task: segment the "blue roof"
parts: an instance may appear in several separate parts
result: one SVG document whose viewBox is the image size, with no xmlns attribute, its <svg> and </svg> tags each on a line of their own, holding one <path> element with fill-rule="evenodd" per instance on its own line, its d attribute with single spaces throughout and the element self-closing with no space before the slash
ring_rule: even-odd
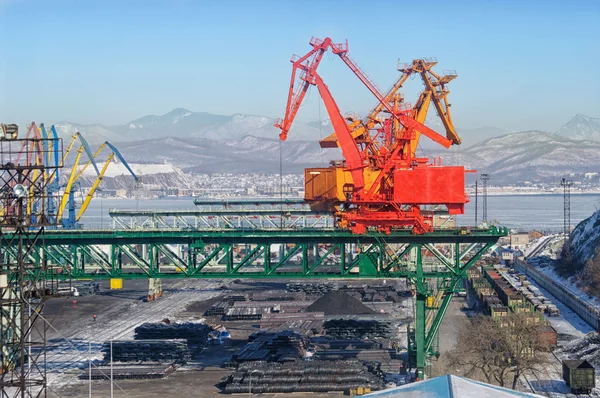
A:
<svg viewBox="0 0 600 398">
<path fill-rule="evenodd" d="M 538 395 L 525 393 L 504 388 L 458 376 L 450 375 L 446 375 L 420 382 L 413 383 L 385 390 L 375 392 L 365 395 L 365 397 L 383 397 L 440 398 L 490 398 L 541 397 Z"/>
</svg>

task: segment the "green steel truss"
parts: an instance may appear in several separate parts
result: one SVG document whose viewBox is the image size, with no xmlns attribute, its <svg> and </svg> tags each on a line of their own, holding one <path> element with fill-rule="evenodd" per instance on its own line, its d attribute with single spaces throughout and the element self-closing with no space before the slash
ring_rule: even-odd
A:
<svg viewBox="0 0 600 398">
<path fill-rule="evenodd" d="M 40 273 L 34 277 L 50 280 L 125 278 L 254 278 L 258 279 L 323 278 L 407 278 L 413 287 L 415 298 L 415 324 L 409 339 L 409 352 L 412 363 L 422 379 L 428 355 L 435 355 L 434 341 L 453 294 L 461 289 L 467 270 L 503 236 L 507 235 L 507 229 L 494 227 L 487 229 L 469 229 L 441 230 L 423 235 L 415 235 L 407 231 L 396 231 L 388 235 L 377 233 L 358 235 L 336 229 L 294 230 L 204 231 L 180 229 L 158 230 L 83 230 L 68 231 L 48 230 L 36 242 L 35 248 L 27 253 L 28 262 L 35 265 L 29 272 Z M 14 245 L 5 244 L 1 249 L 4 264 L 14 263 L 17 251 Z M 427 307 L 428 299 L 437 292 L 439 298 L 433 306 Z M 10 233 L 5 234 L 3 242 L 10 242 Z"/>
</svg>

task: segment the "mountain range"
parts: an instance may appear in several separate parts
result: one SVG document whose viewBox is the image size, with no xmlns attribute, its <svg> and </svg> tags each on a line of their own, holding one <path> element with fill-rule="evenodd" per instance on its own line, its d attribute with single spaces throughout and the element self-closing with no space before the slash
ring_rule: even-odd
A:
<svg viewBox="0 0 600 398">
<path fill-rule="evenodd" d="M 336 149 L 321 149 L 317 141 L 333 132 L 328 119 L 307 123 L 295 122 L 287 141 L 280 143 L 274 119 L 263 116 L 237 114 L 226 116 L 178 108 L 162 116 L 149 115 L 118 126 L 87 125 L 65 122 L 55 123 L 60 135 L 66 138 L 76 131 L 81 131 L 91 144 L 107 140 L 116 143 L 127 160 L 133 163 L 161 163 L 167 160 L 187 172 L 278 173 L 281 152 L 284 173 L 301 173 L 304 168 L 326 165 L 333 159 L 341 159 L 341 152 Z M 422 149 L 429 156 L 440 155 L 447 164 L 462 164 L 469 168 L 493 174 L 495 181 L 510 182 L 551 178 L 574 172 L 600 171 L 600 119 L 577 115 L 553 134 L 540 131 L 530 131 L 514 133 L 495 127 L 484 127 L 476 129 L 457 129 L 463 140 L 463 144 L 444 152 L 422 140 Z M 434 130 L 443 131 L 441 124 L 436 118 L 425 122 Z"/>
</svg>

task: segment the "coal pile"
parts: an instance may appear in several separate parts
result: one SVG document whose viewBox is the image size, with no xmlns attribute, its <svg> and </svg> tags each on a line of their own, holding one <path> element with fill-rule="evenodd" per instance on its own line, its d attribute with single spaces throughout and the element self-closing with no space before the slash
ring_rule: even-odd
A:
<svg viewBox="0 0 600 398">
<path fill-rule="evenodd" d="M 263 393 L 325 392 L 344 391 L 359 387 L 369 387 L 373 390 L 378 390 L 383 388 L 381 380 L 373 374 L 369 372 L 367 368 L 357 361 L 301 361 L 282 364 L 278 363 L 254 362 L 241 364 L 236 371 L 222 380 L 219 386 L 227 393 L 248 393 L 251 384 L 251 392 L 256 394 Z"/>
<path fill-rule="evenodd" d="M 598 369 L 600 369 L 600 334 L 594 332 L 590 332 L 581 338 L 572 341 L 559 350 L 560 354 L 568 359 L 585 359 Z"/>
<path fill-rule="evenodd" d="M 198 344 L 202 345 L 206 344 L 208 334 L 214 329 L 207 325 L 200 323 L 185 322 L 183 323 L 173 323 L 169 324 L 163 323 L 145 323 L 135 328 L 134 340 L 139 340 L 179 339 L 184 339 L 193 344 Z"/>
<path fill-rule="evenodd" d="M 371 320 L 347 319 L 333 319 L 325 322 L 324 327 L 328 336 L 335 339 L 350 339 L 354 338 L 363 339 L 374 339 L 389 338 L 393 336 L 394 332 L 393 322 L 389 321 Z"/>
<path fill-rule="evenodd" d="M 251 361 L 280 362 L 295 361 L 304 356 L 309 341 L 303 336 L 298 333 L 288 330 L 275 333 L 260 331 L 256 332 L 249 336 L 248 343 L 232 356 L 232 362 L 237 363 Z"/>
<path fill-rule="evenodd" d="M 138 341 L 112 341 L 112 358 L 113 362 L 185 362 L 191 359 L 190 351 L 185 340 L 142 340 Z M 104 361 L 108 362 L 111 358 L 110 342 L 104 342 L 102 350 L 104 357 Z"/>
<path fill-rule="evenodd" d="M 322 312 L 326 315 L 353 315 L 374 314 L 374 311 L 366 306 L 357 299 L 344 292 L 336 291 L 332 291 L 325 294 L 306 309 L 307 312 Z"/>
</svg>

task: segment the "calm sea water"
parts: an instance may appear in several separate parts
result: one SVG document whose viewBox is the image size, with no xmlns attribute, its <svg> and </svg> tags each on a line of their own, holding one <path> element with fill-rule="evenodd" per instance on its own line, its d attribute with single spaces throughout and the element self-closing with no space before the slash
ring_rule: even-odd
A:
<svg viewBox="0 0 600 398">
<path fill-rule="evenodd" d="M 561 231 L 563 224 L 563 195 L 549 194 L 545 195 L 522 195 L 488 196 L 488 220 L 496 220 L 506 226 L 525 230 L 534 228 L 549 231 Z M 146 200 L 124 199 L 108 199 L 94 198 L 82 220 L 86 228 L 108 228 L 112 226 L 112 221 L 108 214 L 109 209 L 115 208 L 122 210 L 177 210 L 194 209 L 195 207 L 191 199 L 160 199 Z M 571 196 L 571 224 L 575 225 L 592 214 L 600 208 L 600 194 L 580 194 Z M 475 209 L 474 198 L 471 198 L 471 202 L 466 205 L 465 215 L 458 216 L 457 221 L 458 225 L 473 225 Z M 479 220 L 482 220 L 482 205 L 480 196 L 479 201 Z"/>
</svg>

